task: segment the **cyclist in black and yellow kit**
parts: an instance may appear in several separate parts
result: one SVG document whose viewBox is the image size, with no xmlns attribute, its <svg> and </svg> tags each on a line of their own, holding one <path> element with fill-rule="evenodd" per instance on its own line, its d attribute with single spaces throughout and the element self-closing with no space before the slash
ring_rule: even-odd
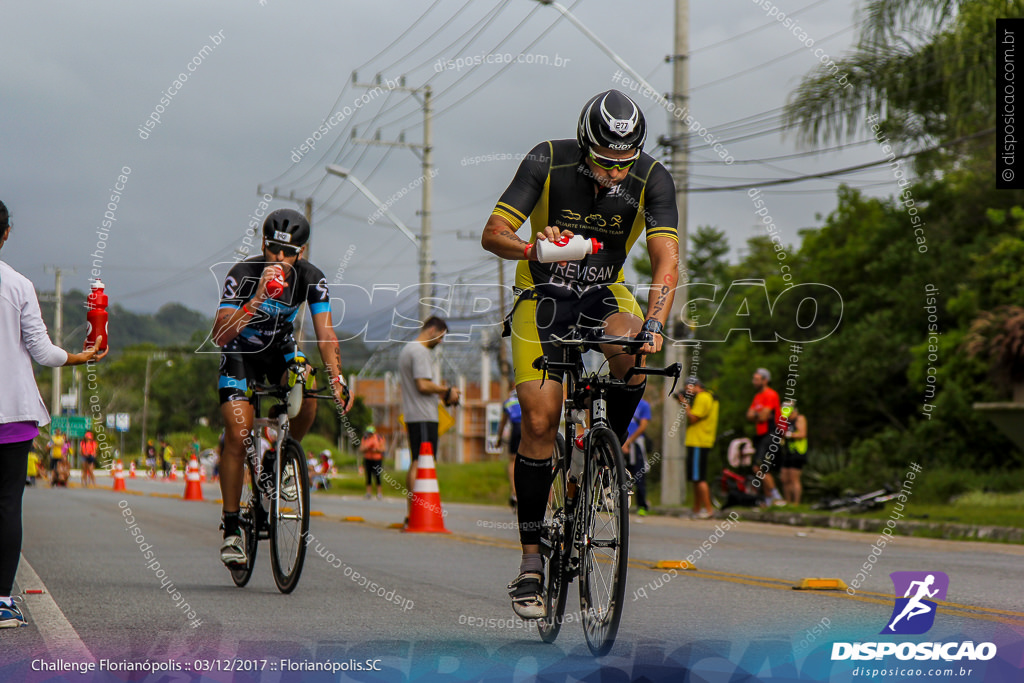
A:
<svg viewBox="0 0 1024 683">
<path fill-rule="evenodd" d="M 661 163 L 642 151 L 646 135 L 645 118 L 637 105 L 621 92 L 613 89 L 593 97 L 582 109 L 576 139 L 545 141 L 534 147 L 499 200 L 483 231 L 482 247 L 500 257 L 520 261 L 516 273 L 517 296 L 511 317 L 512 343 L 516 387 L 522 408 L 522 441 L 513 467 L 523 556 L 518 577 L 509 586 L 514 612 L 527 619 L 546 617 L 543 599 L 543 562 L 540 552 L 540 529 L 551 485 L 553 451 L 563 399 L 561 376 L 548 375 L 548 382 L 531 365 L 538 356 L 555 353 L 547 342 L 554 336 L 564 335 L 572 325 L 601 326 L 612 336 L 637 335 L 641 330 L 653 333 L 653 342 L 644 347 L 645 354 L 659 351 L 662 344 L 661 332 L 669 314 L 678 275 L 677 211 L 673 179 Z M 654 274 L 646 316 L 624 282 L 622 267 L 633 244 L 644 235 Z M 603 249 L 574 262 L 538 263 L 535 243 L 574 235 L 602 241 Z M 643 377 L 635 377 L 626 388 L 612 390 L 608 396 L 610 422 L 622 441 L 646 385 Z M 621 379 L 635 358 L 609 346 L 605 351 L 611 372 Z M 535 240 L 522 240 L 516 233 L 529 217 Z"/>
<path fill-rule="evenodd" d="M 304 301 L 309 306 L 321 358 L 328 369 L 329 381 L 335 400 L 341 409 L 349 409 L 352 399 L 341 371 L 340 349 L 331 322 L 330 299 L 326 278 L 320 269 L 301 257 L 310 235 L 310 225 L 301 213 L 288 209 L 280 209 L 268 214 L 263 225 L 263 253 L 235 264 L 226 276 L 213 332 L 213 342 L 222 347 L 218 386 L 225 429 L 219 467 L 223 504 L 224 541 L 221 547 L 221 559 L 228 567 L 247 564 L 247 558 L 238 520 L 246 450 L 255 447 L 252 435 L 253 407 L 249 401 L 252 382 L 285 382 L 288 364 L 296 358 L 298 348 L 293 335 L 293 323 Z M 290 423 L 291 435 L 300 441 L 313 424 L 316 411 L 316 399 L 305 399 L 299 413 Z"/>
</svg>

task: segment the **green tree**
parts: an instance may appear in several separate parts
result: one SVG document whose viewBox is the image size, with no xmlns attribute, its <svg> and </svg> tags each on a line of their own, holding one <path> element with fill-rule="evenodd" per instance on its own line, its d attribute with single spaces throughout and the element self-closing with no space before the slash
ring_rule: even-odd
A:
<svg viewBox="0 0 1024 683">
<path fill-rule="evenodd" d="M 802 140 L 814 144 L 862 137 L 866 117 L 877 116 L 889 138 L 918 148 L 991 129 L 995 108 L 995 51 L 992 40 L 996 17 L 1024 16 L 1024 0 L 869 0 L 862 13 L 864 20 L 858 41 L 852 52 L 832 65 L 822 65 L 804 79 L 791 96 L 785 112 L 787 124 L 797 129 Z M 962 151 L 952 148 L 935 152 L 933 158 L 958 157 Z M 836 81 L 845 74 L 848 84 Z"/>
</svg>

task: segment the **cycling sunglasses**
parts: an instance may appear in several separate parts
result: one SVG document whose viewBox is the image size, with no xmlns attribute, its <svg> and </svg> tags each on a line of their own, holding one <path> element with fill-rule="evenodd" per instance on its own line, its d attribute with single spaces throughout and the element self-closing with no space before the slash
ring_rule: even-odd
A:
<svg viewBox="0 0 1024 683">
<path fill-rule="evenodd" d="M 639 148 L 634 155 L 625 159 L 608 157 L 597 153 L 590 148 L 589 153 L 591 159 L 598 167 L 608 171 L 615 170 L 625 170 L 634 164 L 641 154 Z"/>
<path fill-rule="evenodd" d="M 302 247 L 290 246 L 267 240 L 266 247 L 271 253 L 276 254 L 283 252 L 286 257 L 297 256 Z"/>
</svg>

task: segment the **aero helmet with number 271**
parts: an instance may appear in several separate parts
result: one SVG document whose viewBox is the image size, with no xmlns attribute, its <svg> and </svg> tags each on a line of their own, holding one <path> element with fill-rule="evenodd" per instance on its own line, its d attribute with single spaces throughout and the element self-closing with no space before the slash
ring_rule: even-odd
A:
<svg viewBox="0 0 1024 683">
<path fill-rule="evenodd" d="M 268 214 L 263 224 L 263 236 L 268 242 L 290 247 L 298 248 L 306 244 L 310 236 L 310 226 L 304 215 L 293 209 L 278 209 Z"/>
<path fill-rule="evenodd" d="M 583 108 L 578 125 L 577 138 L 581 151 L 585 153 L 592 147 L 598 146 L 618 151 L 642 150 L 646 139 L 647 133 L 644 115 L 634 101 L 620 91 L 612 89 L 601 93 L 590 99 Z"/>
</svg>

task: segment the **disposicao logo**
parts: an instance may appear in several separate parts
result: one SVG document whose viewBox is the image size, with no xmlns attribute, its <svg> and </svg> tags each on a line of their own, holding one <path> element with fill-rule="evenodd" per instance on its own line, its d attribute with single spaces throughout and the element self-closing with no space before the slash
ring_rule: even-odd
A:
<svg viewBox="0 0 1024 683">
<path fill-rule="evenodd" d="M 944 572 L 938 571 L 919 572 L 911 571 L 892 572 L 890 576 L 894 584 L 896 597 L 894 609 L 887 625 L 880 633 L 887 634 L 917 635 L 925 633 L 933 627 L 937 606 L 931 599 L 945 600 L 949 584 L 949 577 Z"/>
<path fill-rule="evenodd" d="M 890 573 L 895 588 L 895 603 L 893 611 L 880 635 L 918 635 L 926 633 L 934 624 L 937 608 L 936 600 L 945 600 L 949 585 L 949 577 L 942 571 L 903 571 Z M 989 660 L 996 656 L 997 648 L 992 642 L 984 642 L 976 645 L 971 641 L 963 642 L 904 642 L 900 643 L 888 642 L 833 642 L 831 660 L 879 660 L 892 655 L 901 660 Z"/>
</svg>

